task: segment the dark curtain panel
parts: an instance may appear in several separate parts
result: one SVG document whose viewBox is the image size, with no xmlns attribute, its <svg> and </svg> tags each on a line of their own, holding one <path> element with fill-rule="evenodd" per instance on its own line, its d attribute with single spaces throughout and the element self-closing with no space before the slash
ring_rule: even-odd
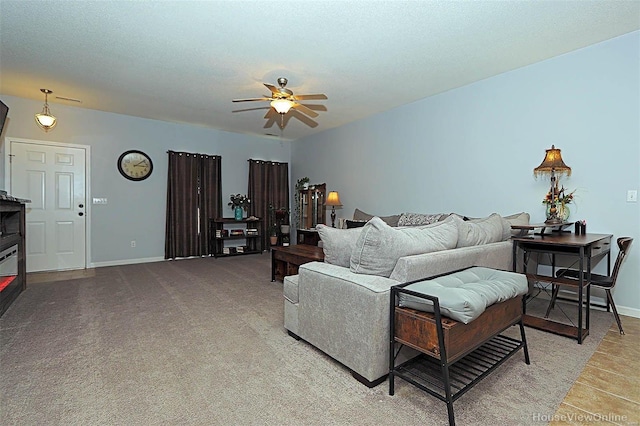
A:
<svg viewBox="0 0 640 426">
<path fill-rule="evenodd" d="M 268 232 L 271 224 L 271 219 L 269 213 L 269 204 L 278 209 L 283 207 L 289 211 L 289 186 L 288 163 L 282 163 L 258 160 L 249 160 L 249 173 L 248 196 L 251 200 L 250 213 L 263 219 L 262 247 L 269 247 L 269 236 Z"/>
<path fill-rule="evenodd" d="M 209 254 L 208 241 L 208 218 L 220 216 L 221 196 L 221 158 L 217 156 L 168 151 L 167 215 L 166 220 L 165 258 L 170 259 L 178 257 L 200 256 Z"/>
<path fill-rule="evenodd" d="M 209 219 L 214 219 L 222 216 L 222 196 L 221 173 L 221 156 L 215 156 L 201 155 L 201 199 L 200 206 L 201 228 L 201 235 L 200 246 L 202 254 L 213 254 L 209 249 L 209 242 L 210 234 Z"/>
</svg>

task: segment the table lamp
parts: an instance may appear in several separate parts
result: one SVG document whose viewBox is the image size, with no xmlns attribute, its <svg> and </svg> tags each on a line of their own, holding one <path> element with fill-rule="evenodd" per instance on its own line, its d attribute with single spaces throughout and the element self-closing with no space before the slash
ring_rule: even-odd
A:
<svg viewBox="0 0 640 426">
<path fill-rule="evenodd" d="M 342 206 L 341 202 L 339 198 L 339 193 L 336 191 L 330 191 L 327 197 L 326 203 L 325 204 L 332 207 L 331 216 L 331 226 L 335 228 L 335 220 L 336 216 L 335 209 L 336 206 Z"/>
<path fill-rule="evenodd" d="M 556 204 L 556 199 L 559 193 L 558 186 L 558 182 L 556 177 L 556 173 L 561 174 L 571 175 L 571 168 L 564 163 L 561 154 L 561 150 L 552 145 L 551 149 L 547 149 L 544 160 L 539 166 L 534 169 L 534 176 L 536 177 L 540 175 L 544 176 L 549 175 L 551 180 L 551 185 L 550 189 L 551 199 L 549 214 L 545 223 L 548 224 L 558 224 L 562 223 L 562 219 L 558 216 L 558 212 Z"/>
</svg>

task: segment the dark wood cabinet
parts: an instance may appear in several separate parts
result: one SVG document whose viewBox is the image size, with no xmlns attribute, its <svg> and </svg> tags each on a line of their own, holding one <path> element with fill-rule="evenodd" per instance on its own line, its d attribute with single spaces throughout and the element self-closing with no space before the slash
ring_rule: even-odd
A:
<svg viewBox="0 0 640 426">
<path fill-rule="evenodd" d="M 241 220 L 236 220 L 232 218 L 217 218 L 209 220 L 210 238 L 210 252 L 216 257 L 230 256 L 261 253 L 263 251 L 262 242 L 263 228 L 261 219 L 253 219 L 249 218 Z"/>
<path fill-rule="evenodd" d="M 0 200 L 0 316 L 4 313 L 11 304 L 26 287 L 26 264 L 25 241 L 25 204 L 16 201 Z"/>
</svg>

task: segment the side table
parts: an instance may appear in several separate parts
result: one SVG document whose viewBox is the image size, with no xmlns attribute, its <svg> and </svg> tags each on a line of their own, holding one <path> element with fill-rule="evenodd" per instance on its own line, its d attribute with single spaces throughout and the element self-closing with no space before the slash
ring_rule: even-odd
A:
<svg viewBox="0 0 640 426">
<path fill-rule="evenodd" d="M 297 244 L 301 244 L 312 245 L 317 246 L 320 239 L 318 231 L 315 229 L 297 229 Z"/>
<path fill-rule="evenodd" d="M 316 261 L 324 262 L 324 253 L 321 247 L 303 244 L 288 246 L 275 246 L 271 247 L 272 265 L 271 282 L 278 280 L 282 282 L 284 280 L 284 276 L 297 274 L 299 266 L 305 263 Z"/>
<path fill-rule="evenodd" d="M 610 249 L 612 234 L 586 234 L 578 235 L 566 233 L 561 234 L 524 236 L 513 237 L 513 252 L 512 252 L 514 272 L 517 272 L 517 253 L 518 249 L 522 250 L 524 270 L 530 283 L 545 282 L 560 286 L 568 286 L 576 289 L 578 294 L 577 306 L 578 312 L 578 326 L 567 325 L 544 318 L 526 314 L 526 303 L 524 307 L 524 325 L 575 339 L 580 345 L 589 333 L 590 309 L 590 286 L 592 263 L 606 256 L 607 260 L 607 274 L 609 273 L 611 256 Z M 577 281 L 554 276 L 556 267 L 555 260 L 555 255 L 573 256 L 576 260 L 576 268 L 579 272 L 579 277 Z M 527 273 L 528 257 L 536 253 L 550 254 L 552 261 L 552 276 L 547 276 L 536 273 Z"/>
</svg>

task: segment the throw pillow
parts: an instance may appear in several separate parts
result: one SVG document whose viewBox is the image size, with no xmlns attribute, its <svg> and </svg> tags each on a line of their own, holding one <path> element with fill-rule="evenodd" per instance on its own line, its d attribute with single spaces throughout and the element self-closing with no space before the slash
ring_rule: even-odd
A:
<svg viewBox="0 0 640 426">
<path fill-rule="evenodd" d="M 401 213 L 398 223 L 398 226 L 411 226 L 426 225 L 434 223 L 439 221 L 444 214 L 431 214 L 409 213 Z"/>
<path fill-rule="evenodd" d="M 510 229 L 511 225 L 530 225 L 530 217 L 529 213 L 523 212 L 511 215 L 503 217 L 509 224 L 509 232 L 506 236 L 505 240 L 509 238 L 510 236 L 515 235 L 519 235 L 521 231 Z"/>
<path fill-rule="evenodd" d="M 358 221 L 368 221 L 375 216 L 364 212 L 356 208 L 353 216 L 353 220 Z M 401 215 L 393 215 L 391 216 L 380 216 L 379 218 L 381 219 L 390 226 L 394 227 L 398 226 L 398 222 Z"/>
<path fill-rule="evenodd" d="M 456 216 L 452 216 L 457 223 L 459 232 L 458 237 L 457 247 L 465 247 L 491 243 L 503 240 L 503 220 L 498 214 L 494 213 L 488 217 L 480 219 L 473 219 L 465 221 Z"/>
<path fill-rule="evenodd" d="M 362 221 L 348 220 L 347 218 L 346 223 L 346 228 L 349 229 L 362 227 L 368 222 L 366 221 Z"/>
<path fill-rule="evenodd" d="M 324 262 L 348 268 L 350 267 L 350 258 L 353 249 L 363 228 L 347 229 L 343 229 L 333 228 L 324 224 L 320 224 L 315 227 L 320 237 L 324 254 Z"/>
<path fill-rule="evenodd" d="M 450 219 L 430 225 L 404 228 L 392 228 L 379 218 L 374 217 L 364 226 L 356 243 L 351 254 L 350 270 L 355 273 L 388 277 L 390 276 L 399 258 L 405 256 L 420 254 L 455 248 L 458 237 L 458 230 L 454 220 Z"/>
</svg>

